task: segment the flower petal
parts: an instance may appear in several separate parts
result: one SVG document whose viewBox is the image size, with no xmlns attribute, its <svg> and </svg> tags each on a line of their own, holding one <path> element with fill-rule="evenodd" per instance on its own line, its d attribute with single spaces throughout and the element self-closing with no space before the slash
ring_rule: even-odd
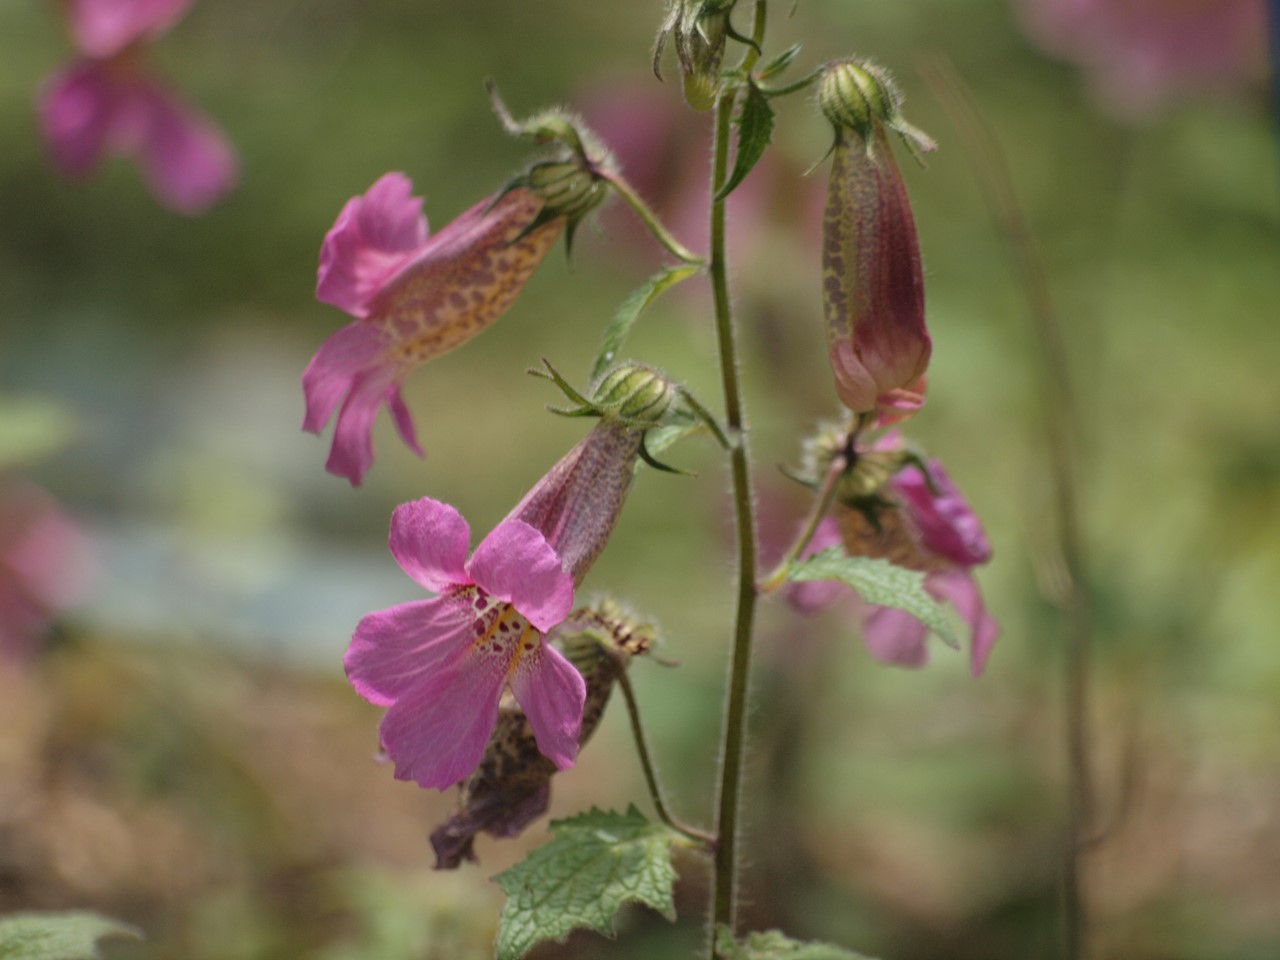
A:
<svg viewBox="0 0 1280 960">
<path fill-rule="evenodd" d="M 926 581 L 926 587 L 937 599 L 951 602 L 971 629 L 970 648 L 970 669 L 973 677 L 980 676 L 999 633 L 999 625 L 986 610 L 976 579 L 966 570 L 951 570 L 930 574 Z"/>
<path fill-rule="evenodd" d="M 146 134 L 140 146 L 139 162 L 143 176 L 151 190 L 162 203 L 179 213 L 194 215 L 204 212 L 234 188 L 238 177 L 238 166 L 235 153 L 219 128 L 197 111 L 158 86 L 142 83 L 135 92 L 140 108 L 147 113 Z"/>
<path fill-rule="evenodd" d="M 329 458 L 326 462 L 328 472 L 348 478 L 353 486 L 358 486 L 374 461 L 372 437 L 372 424 L 383 402 L 388 402 L 396 386 L 392 379 L 398 373 L 384 369 L 376 369 L 357 376 L 338 416 Z"/>
<path fill-rule="evenodd" d="M 582 676 L 565 657 L 549 645 L 539 642 L 534 648 L 524 652 L 511 676 L 511 686 L 517 700 L 529 719 L 540 751 L 562 769 L 571 767 L 578 752 L 586 690 Z"/>
<path fill-rule="evenodd" d="M 505 659 L 468 654 L 451 669 L 441 668 L 422 683 L 411 688 L 390 707 L 379 729 L 383 748 L 396 765 L 396 779 L 413 780 L 422 786 L 443 790 L 466 778 L 479 763 L 497 722 L 499 700 L 505 684 Z"/>
<path fill-rule="evenodd" d="M 560 558 L 541 533 L 521 520 L 507 519 L 494 528 L 477 548 L 467 566 L 471 579 L 497 599 L 511 603 L 535 628 L 544 633 L 567 616 L 573 605 L 573 580 L 564 569 Z"/>
<path fill-rule="evenodd" d="M 67 11 L 73 36 L 78 47 L 83 53 L 96 58 L 106 58 L 118 52 L 131 43 L 144 37 L 155 37 L 167 31 L 184 15 L 193 0 L 69 0 Z"/>
<path fill-rule="evenodd" d="M 343 327 L 325 341 L 304 372 L 302 380 L 307 409 L 303 425 L 304 431 L 319 434 L 343 400 L 352 389 L 358 376 L 365 371 L 377 365 L 384 346 L 379 330 L 372 324 L 357 322 Z"/>
<path fill-rule="evenodd" d="M 347 676 L 358 694 L 374 705 L 389 706 L 468 649 L 474 638 L 471 632 L 473 618 L 469 607 L 447 597 L 402 604 L 366 615 L 357 626 L 343 661 Z"/>
<path fill-rule="evenodd" d="M 321 248 L 316 297 L 357 317 L 367 316 L 370 302 L 388 280 L 415 255 L 428 239 L 427 219 L 422 215 L 423 198 L 411 197 L 412 183 L 403 173 L 387 173 L 374 183 L 365 194 L 349 200 L 325 238 Z"/>
<path fill-rule="evenodd" d="M 417 438 L 416 428 L 412 416 L 405 403 L 398 385 L 393 387 L 388 396 L 387 405 L 397 430 L 403 442 L 419 457 L 426 456 Z"/>
<path fill-rule="evenodd" d="M 911 667 L 919 667 L 928 662 L 928 651 L 925 641 L 928 630 L 923 623 L 910 614 L 902 610 L 874 605 L 869 605 L 863 624 L 863 639 L 870 653 L 881 662 Z"/>
<path fill-rule="evenodd" d="M 893 486 L 906 502 L 926 548 L 966 568 L 985 563 L 991 559 L 991 546 L 980 520 L 937 459 L 929 461 L 929 474 L 937 493 L 933 491 L 922 472 L 913 465 L 901 471 L 893 478 Z"/>
<path fill-rule="evenodd" d="M 80 62 L 55 75 L 46 82 L 39 96 L 38 111 L 41 130 L 55 163 L 64 173 L 74 176 L 85 176 L 98 164 L 109 145 L 118 118 L 122 93 L 99 63 Z"/>
<path fill-rule="evenodd" d="M 469 526 L 460 513 L 449 504 L 425 497 L 397 506 L 392 516 L 389 544 L 393 556 L 408 575 L 428 590 L 439 592 L 451 586 L 471 583 L 465 568 L 470 540 Z"/>
</svg>

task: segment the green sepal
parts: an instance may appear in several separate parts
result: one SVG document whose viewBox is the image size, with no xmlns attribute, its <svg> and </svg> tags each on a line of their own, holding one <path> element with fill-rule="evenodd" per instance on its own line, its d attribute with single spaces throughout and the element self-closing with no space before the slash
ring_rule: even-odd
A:
<svg viewBox="0 0 1280 960">
<path fill-rule="evenodd" d="M 108 937 L 127 937 L 139 939 L 143 936 L 137 929 L 119 921 L 86 911 L 64 912 L 28 912 L 13 914 L 0 918 L 0 958 L 7 960 L 102 960 L 97 942 Z"/>
<path fill-rule="evenodd" d="M 769 60 L 758 72 L 757 79 L 766 80 L 785 72 L 796 59 L 802 48 L 801 42 L 796 44 Z"/>
<path fill-rule="evenodd" d="M 774 120 L 774 112 L 767 98 L 753 80 L 748 79 L 740 109 L 733 122 L 738 128 L 738 138 L 734 169 L 729 179 L 714 197 L 717 202 L 725 199 L 742 181 L 759 161 L 772 139 Z"/>
<path fill-rule="evenodd" d="M 687 477 L 696 477 L 696 473 L 673 467 L 656 460 L 646 447 L 647 432 L 641 439 L 638 453 L 641 460 L 651 467 L 659 471 Z"/>
<path fill-rule="evenodd" d="M 958 650 L 960 644 L 943 608 L 924 588 L 925 573 L 893 564 L 881 558 L 851 557 L 841 547 L 833 547 L 802 560 L 794 562 L 787 571 L 787 579 L 793 582 L 821 580 L 836 580 L 854 588 L 866 603 L 903 610 L 915 617 L 936 634 L 946 645 Z"/>
<path fill-rule="evenodd" d="M 500 917 L 496 960 L 517 960 L 539 943 L 562 940 L 575 929 L 586 928 L 613 937 L 615 915 L 626 901 L 648 905 L 669 921 L 675 921 L 673 890 L 676 874 L 671 861 L 671 847 L 690 843 L 669 827 L 648 822 L 633 805 L 623 814 L 596 810 L 551 823 L 552 841 L 532 851 L 527 858 L 494 878 L 508 898 Z"/>
</svg>

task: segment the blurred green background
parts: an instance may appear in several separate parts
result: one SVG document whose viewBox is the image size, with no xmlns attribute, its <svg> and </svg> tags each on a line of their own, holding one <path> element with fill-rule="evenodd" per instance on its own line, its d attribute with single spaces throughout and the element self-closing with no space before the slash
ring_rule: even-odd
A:
<svg viewBox="0 0 1280 960">
<path fill-rule="evenodd" d="M 426 837 L 454 799 L 418 790 L 372 762 L 379 713 L 345 686 L 339 659 L 363 613 L 420 595 L 384 548 L 393 506 L 425 494 L 453 503 L 483 532 L 581 435 L 582 423 L 545 415 L 550 387 L 522 373 L 544 356 L 581 383 L 612 310 L 664 257 L 616 208 L 582 230 L 572 264 L 556 252 L 496 330 L 410 376 L 405 393 L 429 456 L 417 461 L 379 420 L 376 464 L 360 491 L 323 471 L 328 442 L 302 433 L 301 369 L 344 316 L 313 299 L 317 249 L 343 202 L 390 169 L 411 176 L 435 230 L 497 186 L 529 155 L 492 118 L 480 81 L 493 76 L 516 114 L 562 101 L 626 132 L 636 104 L 669 119 L 672 133 L 639 138 L 664 164 L 647 192 L 674 222 L 696 201 L 681 172 L 705 166 L 704 117 L 683 111 L 675 75 L 658 85 L 647 62 L 658 2 L 203 2 L 149 51 L 154 65 L 225 128 L 242 157 L 241 187 L 210 215 L 191 221 L 160 209 L 124 160 L 79 185 L 62 181 L 47 163 L 31 109 L 38 86 L 71 52 L 53 4 L 0 3 L 0 397 L 54 401 L 74 422 L 61 452 L 9 469 L 53 493 L 93 540 L 96 584 L 31 659 L 0 665 L 0 911 L 90 906 L 140 925 L 148 941 L 111 948 L 123 957 L 469 960 L 489 956 L 501 897 L 489 878 L 546 837 L 542 820 L 517 841 L 479 840 L 480 866 L 435 874 Z M 1280 601 L 1280 367 L 1277 163 L 1264 86 L 1171 108 L 1136 125 L 1112 121 L 1088 98 L 1079 70 L 1039 53 L 1002 0 L 810 1 L 773 11 L 771 51 L 803 40 L 802 66 L 853 52 L 872 55 L 901 78 L 911 119 L 942 142 L 927 170 L 903 163 L 920 224 L 934 346 L 929 403 L 909 431 L 946 464 L 988 525 L 996 558 L 978 577 L 1004 632 L 980 681 L 945 647 L 919 672 L 876 665 L 839 610 L 805 621 L 771 601 L 761 611 L 743 919 L 894 960 L 1009 960 L 1054 955 L 1062 820 L 1062 626 L 1043 589 L 1054 576 L 1041 369 L 1028 307 L 951 125 L 917 73 L 927 56 L 950 56 L 1001 139 L 1046 263 L 1066 333 L 1081 413 L 1081 489 L 1096 618 L 1092 731 L 1102 835 L 1084 861 L 1100 956 L 1140 960 L 1258 960 L 1280 956 Z M 709 818 L 732 595 L 724 473 L 710 444 L 690 441 L 666 455 L 697 479 L 641 472 L 613 542 L 586 582 L 658 620 L 677 670 L 642 662 L 632 669 L 674 805 L 690 820 Z M 804 94 L 781 102 L 775 150 L 744 187 L 735 221 L 734 276 L 760 500 L 768 513 L 799 509 L 775 465 L 795 461 L 803 434 L 837 410 L 821 339 L 817 229 L 825 172 L 801 175 L 826 149 L 830 131 Z M 646 313 L 630 348 L 720 406 L 707 298 L 692 282 Z M 617 943 L 582 934 L 536 957 L 686 957 L 702 943 L 707 871 L 682 861 L 676 926 L 638 909 L 623 914 Z M 555 780 L 551 817 L 644 798 L 618 704 L 575 769 Z"/>
</svg>

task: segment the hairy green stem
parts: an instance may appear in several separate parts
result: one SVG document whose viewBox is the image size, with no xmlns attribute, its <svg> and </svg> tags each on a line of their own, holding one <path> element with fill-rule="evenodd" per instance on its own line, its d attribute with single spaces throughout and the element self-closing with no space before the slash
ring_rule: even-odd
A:
<svg viewBox="0 0 1280 960">
<path fill-rule="evenodd" d="M 666 804 L 664 795 L 651 759 L 639 711 L 638 703 L 625 665 L 615 662 L 615 675 L 626 702 L 634 741 L 652 803 L 660 819 L 669 827 L 694 841 L 705 850 L 714 849 L 715 839 L 711 834 L 686 824 L 672 815 Z"/>
<path fill-rule="evenodd" d="M 849 462 L 845 454 L 841 452 L 833 458 L 815 498 L 805 524 L 795 541 L 775 569 L 759 582 L 759 592 L 768 593 L 780 587 L 786 579 L 792 565 L 800 556 L 813 538 L 819 525 L 835 500 L 840 478 L 848 468 Z"/>
<path fill-rule="evenodd" d="M 713 201 L 711 209 L 711 276 L 715 306 L 716 331 L 728 431 L 734 443 L 729 453 L 738 547 L 738 589 L 728 692 L 725 709 L 717 806 L 715 858 L 713 876 L 713 925 L 736 931 L 737 852 L 752 643 L 756 597 L 757 550 L 744 413 L 741 399 L 736 339 L 729 294 L 726 249 L 726 207 L 724 198 Z M 722 91 L 716 103 L 711 198 L 718 197 L 727 180 L 731 123 L 738 90 Z M 763 40 L 767 10 L 766 0 L 756 0 L 753 38 L 757 45 L 746 52 L 742 65 L 747 73 L 758 57 Z M 710 948 L 712 960 L 717 956 L 713 936 Z"/>
</svg>

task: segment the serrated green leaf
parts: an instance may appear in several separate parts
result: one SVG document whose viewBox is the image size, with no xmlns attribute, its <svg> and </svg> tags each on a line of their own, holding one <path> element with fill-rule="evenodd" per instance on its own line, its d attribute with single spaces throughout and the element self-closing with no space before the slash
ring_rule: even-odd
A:
<svg viewBox="0 0 1280 960">
<path fill-rule="evenodd" d="M 753 81 L 748 80 L 742 105 L 734 121 L 739 130 L 734 170 L 729 179 L 716 195 L 716 201 L 724 199 L 736 188 L 759 161 L 772 139 L 774 112 L 766 97 Z"/>
<path fill-rule="evenodd" d="M 794 940 L 777 931 L 749 934 L 745 941 L 735 941 L 728 928 L 722 925 L 716 929 L 716 952 L 720 960 L 873 960 L 864 955 L 829 944 Z"/>
<path fill-rule="evenodd" d="M 670 854 L 671 844 L 685 841 L 666 826 L 649 823 L 632 805 L 625 814 L 595 810 L 549 825 L 554 838 L 522 861 L 494 878 L 508 898 L 500 919 L 496 960 L 516 960 L 540 942 L 562 939 L 575 928 L 587 928 L 612 937 L 614 916 L 625 901 L 643 902 L 673 922 L 675 913 L 672 890 L 676 877 Z"/>
<path fill-rule="evenodd" d="M 794 61 L 802 48 L 802 44 L 798 43 L 773 58 L 760 70 L 758 75 L 760 80 L 767 80 L 785 71 Z"/>
<path fill-rule="evenodd" d="M 703 268 L 698 265 L 665 266 L 629 296 L 618 309 L 606 330 L 602 345 L 592 367 L 591 377 L 593 381 L 601 377 L 616 358 L 632 327 L 640 315 L 661 293 L 700 272 Z"/>
<path fill-rule="evenodd" d="M 20 913 L 0 918 L 0 957 L 4 960 L 100 960 L 101 956 L 97 948 L 98 940 L 112 936 L 141 937 L 140 931 L 123 923 L 89 912 L 78 911 L 57 913 Z"/>
<path fill-rule="evenodd" d="M 33 462 L 58 451 L 74 438 L 76 431 L 76 419 L 66 408 L 54 402 L 35 398 L 17 397 L 0 398 L 0 470 Z"/>
<path fill-rule="evenodd" d="M 959 649 L 959 642 L 942 606 L 928 594 L 924 587 L 924 573 L 895 565 L 881 558 L 851 557 L 838 547 L 833 547 L 792 565 L 788 572 L 788 579 L 797 582 L 820 580 L 835 580 L 853 587 L 866 602 L 903 610 L 917 618 L 933 631 L 949 646 Z"/>
</svg>

